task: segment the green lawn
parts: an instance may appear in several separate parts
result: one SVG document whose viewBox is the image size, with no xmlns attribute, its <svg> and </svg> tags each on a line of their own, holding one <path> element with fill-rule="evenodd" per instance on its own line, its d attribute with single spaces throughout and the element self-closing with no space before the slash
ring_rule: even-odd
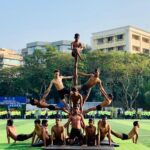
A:
<svg viewBox="0 0 150 150">
<path fill-rule="evenodd" d="M 141 127 L 139 131 L 139 139 L 138 144 L 133 144 L 131 140 L 125 141 L 123 141 L 114 137 L 113 138 L 114 141 L 120 144 L 120 148 L 116 148 L 116 150 L 149 150 L 150 148 L 150 120 L 140 120 L 140 127 Z M 31 140 L 31 139 L 27 141 L 23 142 L 18 142 L 15 144 L 7 144 L 6 137 L 5 124 L 6 126 L 6 120 L 0 120 L 0 150 L 4 149 L 19 150 L 35 149 L 37 150 L 39 148 L 33 148 L 30 146 Z M 133 120 L 108 120 L 108 121 L 111 125 L 113 130 L 114 130 L 121 133 L 128 133 L 132 127 L 132 124 Z M 33 131 L 34 127 L 34 125 L 33 120 L 14 120 L 14 125 L 15 125 L 17 129 L 17 133 L 30 133 Z M 54 120 L 49 119 L 49 132 L 51 126 L 54 125 Z M 63 123 L 65 123 L 65 120 L 63 120 Z M 96 125 L 96 121 L 97 121 L 96 119 L 95 123 Z"/>
</svg>

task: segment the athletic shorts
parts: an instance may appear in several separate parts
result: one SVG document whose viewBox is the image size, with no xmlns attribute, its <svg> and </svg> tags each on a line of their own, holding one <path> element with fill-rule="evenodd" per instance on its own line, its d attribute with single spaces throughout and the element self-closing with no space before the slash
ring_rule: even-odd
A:
<svg viewBox="0 0 150 150">
<path fill-rule="evenodd" d="M 95 146 L 95 140 L 96 138 L 95 137 L 91 138 L 93 137 L 88 137 L 87 140 L 87 146 Z"/>
<path fill-rule="evenodd" d="M 63 89 L 58 91 L 58 93 L 61 99 L 64 99 L 64 97 L 66 94 L 70 94 L 70 91 L 68 89 L 64 88 Z"/>
<path fill-rule="evenodd" d="M 83 135 L 81 131 L 81 129 L 77 129 L 73 128 L 71 130 L 70 137 L 69 138 L 71 139 L 78 138 L 78 140 L 83 140 Z"/>
<path fill-rule="evenodd" d="M 82 84 L 81 91 L 83 95 L 88 95 L 91 89 L 92 88 L 87 87 L 87 85 L 83 85 Z"/>
<path fill-rule="evenodd" d="M 55 106 L 53 105 L 49 105 L 48 108 L 50 110 L 56 110 Z"/>
<path fill-rule="evenodd" d="M 97 111 L 103 110 L 102 109 L 101 105 L 97 105 L 96 108 Z"/>
<path fill-rule="evenodd" d="M 123 133 L 122 135 L 122 137 L 123 135 L 122 140 L 127 140 L 128 139 L 128 135 Z"/>
<path fill-rule="evenodd" d="M 33 132 L 32 134 L 21 134 L 17 135 L 17 137 L 16 141 L 23 141 L 28 139 L 32 137 L 33 136 Z"/>
<path fill-rule="evenodd" d="M 72 52 L 72 56 L 75 57 L 76 57 L 77 54 L 73 51 Z"/>
<path fill-rule="evenodd" d="M 60 139 L 57 139 L 53 140 L 53 145 L 64 145 L 64 141 Z"/>
</svg>

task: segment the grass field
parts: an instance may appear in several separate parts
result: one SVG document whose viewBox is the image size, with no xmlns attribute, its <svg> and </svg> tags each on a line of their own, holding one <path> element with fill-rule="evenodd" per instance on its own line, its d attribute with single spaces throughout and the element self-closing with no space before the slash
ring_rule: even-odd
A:
<svg viewBox="0 0 150 150">
<path fill-rule="evenodd" d="M 113 138 L 113 139 L 115 142 L 120 144 L 120 148 L 116 148 L 116 150 L 150 150 L 150 120 L 139 120 L 140 123 L 139 138 L 138 144 L 133 144 L 131 140 L 123 141 L 114 137 Z M 0 150 L 4 149 L 19 150 L 29 150 L 27 149 L 34 150 L 40 150 L 40 148 L 33 148 L 29 145 L 31 145 L 31 139 L 28 140 L 24 142 L 17 142 L 15 145 L 11 140 L 12 144 L 7 144 L 6 137 L 6 129 L 5 131 L 6 125 L 6 120 L 0 120 Z M 132 124 L 133 120 L 108 120 L 108 121 L 112 127 L 112 129 L 120 133 L 128 133 L 132 127 Z M 34 128 L 34 124 L 33 121 L 35 120 L 14 120 L 14 125 L 16 126 L 18 135 L 19 134 L 22 133 L 30 133 L 32 132 Z M 51 127 L 53 124 L 54 126 L 54 120 L 50 120 L 49 118 L 49 132 Z M 65 120 L 63 120 L 63 123 L 65 123 Z M 97 119 L 95 122 L 95 126 L 97 121 Z M 87 120 L 86 121 L 87 123 Z"/>
</svg>

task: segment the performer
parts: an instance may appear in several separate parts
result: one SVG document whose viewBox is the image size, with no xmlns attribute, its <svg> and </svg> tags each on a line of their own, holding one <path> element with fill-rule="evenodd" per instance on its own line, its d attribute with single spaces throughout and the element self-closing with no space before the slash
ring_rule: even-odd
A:
<svg viewBox="0 0 150 150">
<path fill-rule="evenodd" d="M 73 112 L 74 113 L 70 114 L 68 121 L 64 126 L 65 128 L 69 126 L 70 122 L 72 127 L 71 132 L 69 136 L 69 141 L 70 145 L 74 145 L 76 142 L 77 140 L 79 144 L 82 145 L 83 143 L 83 138 L 84 140 L 83 135 L 81 130 L 82 126 L 84 129 L 85 127 L 84 119 L 79 109 L 80 108 L 76 106 L 76 107 L 73 108 Z"/>
<path fill-rule="evenodd" d="M 56 125 L 54 125 L 51 129 L 51 137 L 52 141 L 51 145 L 64 145 L 65 141 L 65 135 L 64 128 L 61 124 L 61 119 L 60 118 L 56 118 Z"/>
<path fill-rule="evenodd" d="M 132 139 L 133 143 L 137 144 L 138 138 L 138 131 L 140 127 L 139 123 L 137 122 L 139 121 L 134 121 L 133 123 L 133 127 L 131 131 L 127 134 L 122 133 L 122 134 L 117 133 L 111 130 L 111 134 L 117 137 L 118 138 L 123 139 L 121 140 L 125 140 Z"/>
<path fill-rule="evenodd" d="M 98 111 L 102 109 L 102 108 L 107 106 L 111 104 L 112 100 L 112 97 L 114 97 L 110 94 L 106 95 L 108 94 L 103 93 L 103 90 L 102 93 L 104 97 L 104 101 L 103 102 L 96 106 L 83 111 L 84 114 L 90 112 L 90 111 L 94 111 L 97 110 Z"/>
<path fill-rule="evenodd" d="M 42 126 L 41 125 L 41 121 L 38 119 L 37 118 L 34 122 L 35 126 L 32 139 L 32 145 L 38 145 L 39 141 L 42 140 L 43 132 Z M 35 141 L 35 137 L 37 136 L 37 138 Z M 42 145 L 39 146 L 43 146 L 43 142 Z"/>
<path fill-rule="evenodd" d="M 82 112 L 82 110 L 83 100 L 82 95 L 81 95 L 76 87 L 73 87 L 71 91 L 70 98 L 71 102 L 71 106 L 74 107 L 78 106 Z"/>
<path fill-rule="evenodd" d="M 44 146 L 47 146 L 51 144 L 51 137 L 48 132 L 48 121 L 44 119 L 43 121 L 42 119 L 42 130 L 43 128 L 42 133 L 42 137 L 44 144 Z"/>
<path fill-rule="evenodd" d="M 72 54 L 73 57 L 79 57 L 80 59 L 81 61 L 82 59 L 80 55 L 81 51 L 83 50 L 83 46 L 81 42 L 79 40 L 80 36 L 77 32 L 74 36 L 75 42 L 74 40 L 71 44 Z"/>
<path fill-rule="evenodd" d="M 62 101 L 65 105 L 65 107 L 69 107 L 68 106 L 65 100 L 65 95 L 69 95 L 70 94 L 70 90 L 66 89 L 63 84 L 62 80 L 65 79 L 71 79 L 74 77 L 72 76 L 68 76 L 64 77 L 66 76 L 62 76 L 61 77 L 60 72 L 59 70 L 55 70 L 54 73 L 54 78 L 50 83 L 46 91 L 45 91 L 43 96 L 42 99 L 46 99 L 46 98 L 50 92 L 52 86 L 54 83 L 54 87 L 55 86 Z"/>
<path fill-rule="evenodd" d="M 100 142 L 104 140 L 107 135 L 109 141 L 109 145 L 111 145 L 111 127 L 107 122 L 107 117 L 104 116 L 105 117 L 101 118 L 103 119 L 98 122 L 98 141 L 97 142 L 99 146 L 100 144 Z"/>
<path fill-rule="evenodd" d="M 85 134 L 86 140 L 87 147 L 88 146 L 95 146 L 96 142 L 96 127 L 94 125 L 94 120 L 93 119 L 89 119 L 89 126 L 86 126 L 85 129 L 86 136 Z"/>
<path fill-rule="evenodd" d="M 95 69 L 94 74 L 88 74 L 79 72 L 79 75 L 83 76 L 90 77 L 88 81 L 86 81 L 88 82 L 82 85 L 78 86 L 79 90 L 83 93 L 83 104 L 84 104 L 89 96 L 90 92 L 91 92 L 91 88 L 95 86 L 95 85 L 99 85 L 99 88 L 101 92 L 103 95 L 107 95 L 106 91 L 105 90 L 102 85 L 102 82 L 99 77 L 100 73 L 100 70 L 99 69 Z"/>
<path fill-rule="evenodd" d="M 40 108 L 48 108 L 50 110 L 57 110 L 55 111 L 60 110 L 61 110 L 67 113 L 69 113 L 68 110 L 64 109 L 66 108 L 61 108 L 54 105 L 47 104 L 45 100 L 45 99 L 38 100 L 36 99 L 30 98 L 30 104 L 34 106 L 36 106 Z"/>
<path fill-rule="evenodd" d="M 7 140 L 9 145 L 10 143 L 10 139 L 11 137 L 14 141 L 15 144 L 16 142 L 17 141 L 24 141 L 32 137 L 33 135 L 33 133 L 29 134 L 21 134 L 17 135 L 15 126 L 13 124 L 13 120 L 12 119 L 8 119 L 7 122 L 6 130 L 7 134 Z"/>
</svg>

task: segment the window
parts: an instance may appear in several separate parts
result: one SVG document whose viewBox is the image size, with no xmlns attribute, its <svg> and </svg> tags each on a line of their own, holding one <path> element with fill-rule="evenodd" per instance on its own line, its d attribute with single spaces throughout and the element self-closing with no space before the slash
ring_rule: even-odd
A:
<svg viewBox="0 0 150 150">
<path fill-rule="evenodd" d="M 124 50 L 124 46 L 119 46 L 118 45 L 117 50 Z"/>
<path fill-rule="evenodd" d="M 116 37 L 117 41 L 122 40 L 123 40 L 123 34 L 118 35 Z"/>
<path fill-rule="evenodd" d="M 112 42 L 113 41 L 113 37 L 111 36 L 112 37 L 108 37 L 107 40 L 108 42 Z"/>
<path fill-rule="evenodd" d="M 148 49 L 143 49 L 143 53 L 149 54 L 150 52 L 150 50 Z"/>
<path fill-rule="evenodd" d="M 146 43 L 149 43 L 149 39 L 145 38 L 142 38 L 142 41 Z"/>
<path fill-rule="evenodd" d="M 104 39 L 102 38 L 97 40 L 97 44 L 103 44 L 104 43 Z"/>
<path fill-rule="evenodd" d="M 137 35 L 134 35 L 133 33 L 132 38 L 135 40 L 139 40 L 141 38 Z"/>
<path fill-rule="evenodd" d="M 133 45 L 133 50 L 136 51 L 140 51 L 140 47 L 134 46 Z"/>
</svg>

